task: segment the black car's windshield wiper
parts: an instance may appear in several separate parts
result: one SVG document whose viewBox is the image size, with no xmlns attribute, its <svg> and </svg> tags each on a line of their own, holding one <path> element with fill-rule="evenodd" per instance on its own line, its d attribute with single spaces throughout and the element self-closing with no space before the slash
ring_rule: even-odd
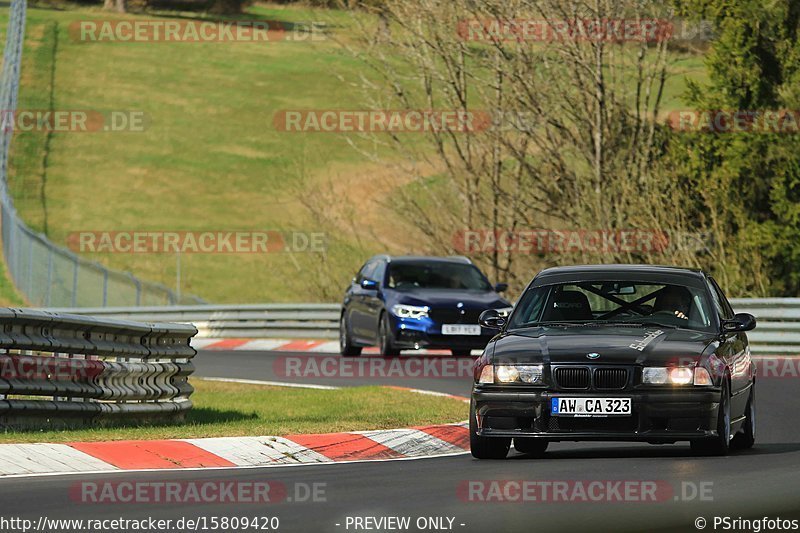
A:
<svg viewBox="0 0 800 533">
<path fill-rule="evenodd" d="M 611 321 L 568 322 L 550 321 L 545 322 L 532 322 L 521 324 L 519 328 L 540 327 L 585 327 L 589 326 L 620 327 L 661 327 L 673 329 L 679 329 L 678 326 L 649 321 L 641 322 Z"/>
<path fill-rule="evenodd" d="M 619 321 L 601 321 L 599 322 L 594 322 L 594 324 L 605 326 L 628 327 L 661 327 L 673 329 L 680 329 L 678 326 L 656 322 L 648 321 L 635 322 Z"/>
<path fill-rule="evenodd" d="M 587 324 L 580 322 L 568 322 L 548 321 L 546 322 L 530 322 L 521 324 L 518 328 L 544 327 L 579 327 Z"/>
</svg>

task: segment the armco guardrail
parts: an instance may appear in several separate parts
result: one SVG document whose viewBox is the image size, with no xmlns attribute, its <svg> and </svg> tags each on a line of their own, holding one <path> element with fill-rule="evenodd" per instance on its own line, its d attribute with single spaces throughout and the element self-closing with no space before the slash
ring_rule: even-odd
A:
<svg viewBox="0 0 800 533">
<path fill-rule="evenodd" d="M 189 341 L 198 331 L 191 324 L 145 323 L 54 313 L 36 310 L 0 308 L 0 348 L 6 352 L 0 354 L 0 428 L 16 428 L 47 423 L 47 428 L 91 424 L 110 419 L 141 420 L 148 419 L 179 419 L 193 406 L 189 398 L 193 390 L 187 379 L 194 369 L 191 359 L 196 353 Z"/>
<path fill-rule="evenodd" d="M 66 248 L 55 245 L 46 236 L 31 229 L 16 212 L 7 181 L 9 151 L 14 132 L 4 121 L 0 134 L 0 215 L 2 219 L 2 246 L 8 272 L 16 288 L 32 306 L 49 306 L 168 305 L 186 303 L 205 303 L 195 295 L 179 294 L 163 285 L 140 279 L 130 273 L 113 270 L 78 256 Z M 26 0 L 13 0 L 10 5 L 2 72 L 0 76 L 0 109 L 4 116 L 17 110 L 22 51 L 25 31 Z"/>
<path fill-rule="evenodd" d="M 84 314 L 136 321 L 163 321 L 191 323 L 197 327 L 199 337 L 225 338 L 293 338 L 326 339 L 338 337 L 338 325 L 341 308 L 340 304 L 255 304 L 253 305 L 213 305 L 117 308 L 93 308 L 50 309 L 52 311 Z"/>
<path fill-rule="evenodd" d="M 756 299 L 732 299 L 731 302 L 736 312 L 744 312 L 752 314 L 757 318 L 757 326 L 755 330 L 748 333 L 753 353 L 759 354 L 769 354 L 800 355 L 800 298 L 758 298 Z"/>
<path fill-rule="evenodd" d="M 135 321 L 169 321 L 193 323 L 198 327 L 200 337 L 229 338 L 336 338 L 338 334 L 338 323 L 341 307 L 337 304 L 263 304 L 259 305 L 214 305 L 155 307 L 78 309 L 64 309 L 59 311 L 93 314 Z M 737 312 L 750 312 L 758 318 L 757 329 L 749 333 L 753 353 L 800 355 L 800 298 L 768 298 L 764 299 L 736 299 L 730 300 Z"/>
</svg>

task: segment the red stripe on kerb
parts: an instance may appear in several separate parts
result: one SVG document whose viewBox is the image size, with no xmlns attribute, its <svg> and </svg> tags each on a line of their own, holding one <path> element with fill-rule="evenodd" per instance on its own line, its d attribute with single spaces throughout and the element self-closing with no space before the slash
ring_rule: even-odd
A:
<svg viewBox="0 0 800 533">
<path fill-rule="evenodd" d="M 221 350 L 234 349 L 246 344 L 251 341 L 247 339 L 225 339 L 213 343 L 206 346 L 202 349 L 209 350 Z"/>
<path fill-rule="evenodd" d="M 387 447 L 361 435 L 346 433 L 336 433 L 332 434 L 304 435 L 293 435 L 286 438 L 300 445 L 311 449 L 335 461 L 373 459 L 382 459 L 402 457 L 402 455 Z"/>
<path fill-rule="evenodd" d="M 122 469 L 171 469 L 197 467 L 219 467 L 236 466 L 235 464 L 189 443 L 181 441 L 114 441 L 105 442 L 69 443 L 71 447 Z"/>
<path fill-rule="evenodd" d="M 438 425 L 436 426 L 430 426 L 418 427 L 412 428 L 422 431 L 442 440 L 449 443 L 464 449 L 469 449 L 469 433 L 467 428 L 463 426 L 453 425 Z"/>
<path fill-rule="evenodd" d="M 297 340 L 298 341 L 293 341 L 275 348 L 276 351 L 307 351 L 320 345 L 326 341 L 319 341 Z"/>
</svg>

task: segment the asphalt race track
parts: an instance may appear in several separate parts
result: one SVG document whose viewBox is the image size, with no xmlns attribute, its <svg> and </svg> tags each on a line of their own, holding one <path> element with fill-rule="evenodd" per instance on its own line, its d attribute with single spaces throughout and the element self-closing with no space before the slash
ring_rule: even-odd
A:
<svg viewBox="0 0 800 533">
<path fill-rule="evenodd" d="M 658 446 L 631 444 L 559 443 L 552 445 L 544 459 L 534 459 L 514 453 L 505 461 L 476 461 L 468 455 L 400 461 L 231 470 L 150 472 L 103 475 L 68 475 L 0 480 L 0 495 L 6 515 L 38 520 L 43 514 L 49 518 L 169 518 L 278 516 L 281 531 L 417 531 L 416 520 L 422 517 L 448 517 L 454 520 L 450 529 L 447 520 L 437 531 L 573 531 L 672 530 L 697 531 L 695 521 L 702 516 L 707 531 L 723 531 L 721 524 L 715 530 L 713 516 L 784 519 L 800 517 L 800 428 L 797 423 L 800 402 L 797 378 L 764 378 L 758 385 L 758 435 L 755 449 L 722 458 L 690 456 L 688 444 Z M 285 501 L 267 504 L 102 504 L 75 503 L 74 488 L 80 482 L 113 481 L 271 481 L 285 484 L 290 500 L 298 488 L 324 483 L 324 496 L 314 501 Z M 490 487 L 493 480 L 562 481 L 570 482 L 613 481 L 655 482 L 660 488 L 658 501 L 567 502 L 561 501 L 510 501 L 494 503 L 480 502 L 482 491 L 468 492 L 464 487 Z M 288 354 L 273 352 L 202 352 L 196 357 L 197 375 L 265 380 L 303 381 L 276 374 L 276 360 Z M 313 383 L 344 386 L 379 382 L 468 396 L 469 378 L 413 378 L 390 379 L 338 378 L 314 379 Z M 409 529 L 354 528 L 354 517 L 389 517 L 411 517 Z"/>
</svg>

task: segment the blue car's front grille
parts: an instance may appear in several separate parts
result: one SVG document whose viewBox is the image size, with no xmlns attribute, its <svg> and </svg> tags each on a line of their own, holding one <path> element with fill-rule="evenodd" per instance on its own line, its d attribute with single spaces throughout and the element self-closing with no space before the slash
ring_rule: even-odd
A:
<svg viewBox="0 0 800 533">
<path fill-rule="evenodd" d="M 474 310 L 464 309 L 462 315 L 462 310 L 453 307 L 451 308 L 434 308 L 429 311 L 429 316 L 434 322 L 442 324 L 478 324 L 478 318 L 481 312 L 480 310 Z"/>
</svg>

